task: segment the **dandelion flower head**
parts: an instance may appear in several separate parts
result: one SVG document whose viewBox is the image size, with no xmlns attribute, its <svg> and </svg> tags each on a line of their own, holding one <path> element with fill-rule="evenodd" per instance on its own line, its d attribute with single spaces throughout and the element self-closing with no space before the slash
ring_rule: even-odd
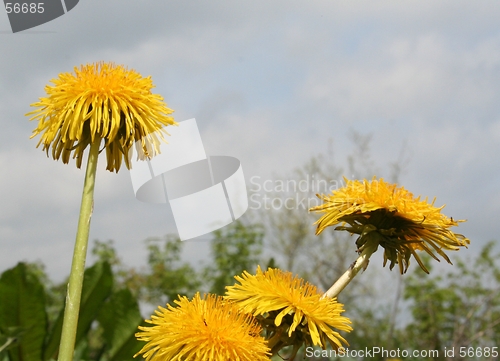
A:
<svg viewBox="0 0 500 361">
<path fill-rule="evenodd" d="M 221 296 L 208 295 L 201 298 L 198 292 L 190 302 L 185 296 L 175 301 L 177 308 L 167 304 L 167 308 L 159 307 L 148 322 L 154 326 L 148 327 L 138 327 L 142 331 L 135 334 L 138 339 L 147 343 L 136 356 L 142 353 L 147 361 L 225 361 L 229 360 L 242 361 L 268 361 L 268 348 L 264 339 L 260 336 L 261 328 L 251 315 L 242 313 L 238 306 L 226 301 Z"/>
<path fill-rule="evenodd" d="M 378 180 L 374 177 L 371 181 L 346 180 L 346 186 L 334 191 L 329 195 L 317 195 L 323 200 L 323 204 L 310 210 L 325 213 L 316 223 L 317 227 L 316 234 L 320 234 L 326 227 L 342 224 L 335 230 L 345 230 L 360 235 L 357 242 L 358 249 L 362 250 L 368 240 L 376 240 L 377 244 L 384 248 L 384 266 L 389 259 L 391 270 L 398 263 L 401 273 L 406 272 L 409 264 L 410 257 L 413 256 L 424 271 L 428 272 L 416 251 L 425 251 L 435 259 L 439 261 L 434 251 L 450 263 L 451 262 L 443 250 L 456 250 L 471 243 L 468 238 L 451 231 L 449 227 L 456 226 L 465 220 L 455 220 L 440 213 L 444 206 L 434 207 L 435 199 L 429 204 L 427 197 L 423 200 L 419 197 L 415 198 L 412 194 L 403 187 L 399 187 L 395 184 L 389 184 L 382 179 Z"/>
<path fill-rule="evenodd" d="M 111 63 L 99 62 L 74 68 L 74 73 L 60 73 L 58 78 L 51 81 L 54 85 L 46 85 L 45 90 L 47 95 L 31 106 L 38 108 L 26 114 L 32 116 L 29 120 L 38 120 L 38 126 L 33 132 L 32 138 L 41 134 L 37 148 L 41 143 L 48 156 L 49 148 L 52 147 L 52 158 L 58 160 L 61 156 L 64 163 L 68 163 L 72 152 L 78 168 L 81 167 L 83 152 L 91 143 L 104 141 L 107 159 L 107 170 L 118 172 L 123 158 L 126 165 L 130 169 L 129 150 L 136 141 L 140 141 L 141 147 L 138 151 L 140 158 L 149 158 L 159 152 L 160 140 L 164 140 L 162 133 L 164 126 L 176 124 L 173 118 L 168 115 L 174 112 L 167 107 L 160 95 L 152 94 L 151 90 L 154 86 L 150 77 L 143 78 L 139 73 Z"/>
<path fill-rule="evenodd" d="M 287 272 L 277 269 L 269 269 L 264 273 L 259 266 L 255 276 L 245 271 L 242 276 L 234 276 L 239 284 L 227 287 L 226 298 L 238 304 L 245 312 L 249 312 L 256 316 L 261 316 L 262 322 L 272 334 L 270 338 L 274 336 L 281 337 L 281 341 L 286 345 L 300 346 L 304 343 L 308 345 L 318 345 L 325 348 L 328 341 L 335 350 L 342 348 L 342 343 L 348 343 L 335 329 L 345 331 L 352 331 L 349 318 L 340 315 L 343 311 L 343 306 L 334 299 L 325 298 L 321 299 L 322 295 L 315 286 L 297 277 L 293 277 L 291 272 Z"/>
</svg>

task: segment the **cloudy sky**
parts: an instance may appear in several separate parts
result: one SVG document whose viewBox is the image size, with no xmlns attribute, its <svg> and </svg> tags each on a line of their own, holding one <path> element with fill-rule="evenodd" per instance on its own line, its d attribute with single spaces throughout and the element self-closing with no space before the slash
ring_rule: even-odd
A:
<svg viewBox="0 0 500 361">
<path fill-rule="evenodd" d="M 268 180 L 275 174 L 284 174 L 326 149 L 331 139 L 335 159 L 342 163 L 352 150 L 349 133 L 372 134 L 371 151 L 380 172 L 376 176 L 390 177 L 389 163 L 396 161 L 404 148 L 405 171 L 399 181 L 414 193 L 437 198 L 437 205 L 447 204 L 444 213 L 457 219 L 469 219 L 459 230 L 471 239 L 471 253 L 487 241 L 495 238 L 500 211 L 499 170 L 500 130 L 500 2 L 496 1 L 295 1 L 285 0 L 191 1 L 83 0 L 64 16 L 30 30 L 12 34 L 5 11 L 0 11 L 0 172 L 0 272 L 23 260 L 44 262 L 50 275 L 58 281 L 68 274 L 80 202 L 84 170 L 48 159 L 29 136 L 36 125 L 23 116 L 44 92 L 44 86 L 61 72 L 71 72 L 76 65 L 103 60 L 125 65 L 153 78 L 157 93 L 162 94 L 178 121 L 196 117 L 208 155 L 231 155 L 241 160 L 247 183 L 254 175 Z M 177 231 L 167 207 L 136 201 L 127 169 L 115 175 L 106 171 L 102 160 L 97 177 L 95 209 L 90 239 L 113 239 L 125 262 L 138 267 L 146 262 L 143 239 Z M 187 259 L 203 258 L 205 240 L 187 241 Z"/>
</svg>

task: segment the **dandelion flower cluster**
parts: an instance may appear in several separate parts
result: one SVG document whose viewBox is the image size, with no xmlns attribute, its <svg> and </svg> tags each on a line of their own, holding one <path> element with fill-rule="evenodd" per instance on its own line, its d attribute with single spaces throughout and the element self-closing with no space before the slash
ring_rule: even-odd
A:
<svg viewBox="0 0 500 361">
<path fill-rule="evenodd" d="M 278 269 L 268 269 L 265 273 L 258 267 L 256 275 L 252 275 L 245 271 L 242 276 L 234 276 L 239 283 L 227 288 L 226 299 L 235 302 L 244 311 L 260 317 L 261 323 L 271 334 L 265 337 L 270 339 L 270 346 L 278 349 L 284 346 L 293 345 L 297 350 L 302 344 L 326 347 L 327 341 L 336 350 L 343 348 L 342 343 L 348 343 L 335 329 L 345 331 L 351 331 L 350 320 L 346 317 L 341 316 L 344 307 L 334 299 L 321 298 L 322 295 L 315 286 L 308 283 L 289 272 L 285 272 Z"/>
<path fill-rule="evenodd" d="M 202 299 L 198 292 L 190 302 L 186 297 L 181 297 L 175 301 L 177 308 L 167 304 L 167 308 L 160 307 L 147 322 L 153 325 L 152 327 L 139 327 L 141 331 L 136 334 L 137 339 L 148 342 L 137 355 L 142 354 L 147 361 L 153 360 L 158 361 L 264 361 L 269 360 L 267 342 L 260 336 L 261 328 L 251 315 L 242 313 L 238 306 L 226 301 L 222 297 L 213 295 L 204 296 Z"/>
<path fill-rule="evenodd" d="M 103 140 L 107 158 L 107 170 L 118 172 L 123 158 L 127 167 L 130 168 L 129 151 L 135 142 L 141 141 L 140 157 L 150 157 L 159 152 L 160 140 L 164 140 L 161 133 L 164 126 L 176 124 L 171 116 L 172 110 L 168 108 L 159 94 L 152 94 L 151 90 L 154 86 L 150 77 L 143 78 L 139 73 L 111 63 L 101 62 L 82 66 L 74 69 L 74 73 L 61 73 L 58 78 L 52 80 L 53 86 L 48 85 L 44 88 L 48 96 L 31 105 L 37 108 L 26 115 L 32 115 L 31 120 L 38 120 L 38 125 L 32 137 L 42 134 L 38 146 L 43 143 L 43 148 L 47 153 L 52 146 L 52 157 L 57 161 L 62 155 L 62 162 L 68 163 L 72 152 L 75 159 L 77 167 L 81 168 L 83 152 L 91 144 Z"/>
<path fill-rule="evenodd" d="M 424 271 L 428 272 L 416 251 L 425 251 L 435 259 L 439 261 L 434 251 L 451 264 L 450 260 L 443 250 L 456 250 L 470 243 L 469 239 L 460 234 L 453 233 L 449 228 L 465 221 L 449 218 L 440 212 L 444 207 L 434 207 L 435 198 L 430 204 L 427 198 L 423 200 L 415 197 L 403 187 L 399 187 L 395 184 L 389 184 L 382 179 L 378 180 L 374 177 L 371 182 L 366 180 L 361 181 L 345 179 L 346 184 L 343 188 L 333 191 L 331 195 L 318 195 L 325 203 L 310 210 L 325 213 L 317 222 L 316 234 L 320 234 L 326 227 L 342 224 L 336 230 L 345 230 L 360 235 L 357 242 L 358 250 L 362 250 L 368 242 L 374 242 L 384 248 L 384 266 L 389 259 L 391 269 L 398 263 L 401 273 L 406 272 L 412 255 Z"/>
</svg>

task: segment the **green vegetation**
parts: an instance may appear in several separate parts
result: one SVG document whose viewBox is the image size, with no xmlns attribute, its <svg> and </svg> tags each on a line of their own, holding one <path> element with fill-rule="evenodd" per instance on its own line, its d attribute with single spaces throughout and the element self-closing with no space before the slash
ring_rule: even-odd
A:
<svg viewBox="0 0 500 361">
<path fill-rule="evenodd" d="M 178 294 L 190 296 L 199 290 L 222 293 L 225 286 L 233 284 L 233 276 L 245 269 L 253 271 L 258 263 L 267 265 L 269 261 L 262 258 L 262 226 L 236 222 L 220 231 L 215 232 L 212 244 L 212 257 L 208 266 L 197 271 L 188 264 L 180 262 L 181 242 L 172 237 L 146 241 L 149 253 L 147 269 L 139 271 L 125 267 L 117 256 L 111 242 L 96 242 L 93 251 L 100 259 L 86 271 L 77 337 L 76 360 L 91 360 L 108 361 L 129 360 L 143 345 L 133 337 L 138 326 L 144 322 L 139 310 L 139 303 L 154 307 L 175 300 Z M 493 360 L 495 357 L 459 357 L 460 347 L 482 349 L 500 344 L 500 274 L 499 255 L 494 253 L 494 242 L 489 242 L 478 257 L 466 262 L 459 259 L 449 272 L 436 274 L 427 262 L 431 275 L 426 275 L 416 266 L 408 274 L 401 277 L 405 289 L 399 296 L 386 294 L 384 289 L 358 299 L 360 290 L 350 294 L 345 306 L 354 322 L 354 331 L 346 336 L 354 351 L 377 346 L 387 349 L 424 350 L 440 350 L 439 357 L 424 357 L 419 360 Z M 6 271 L 0 276 L 0 361 L 48 361 L 56 358 L 63 313 L 64 285 L 53 285 L 47 278 L 40 264 L 20 264 Z M 400 302 L 407 313 L 406 319 L 395 324 L 394 302 Z M 444 348 L 455 350 L 455 358 L 444 358 Z M 367 270 L 364 281 L 372 281 Z M 376 307 L 383 300 L 384 307 Z M 383 356 L 372 360 L 386 360 Z"/>
</svg>

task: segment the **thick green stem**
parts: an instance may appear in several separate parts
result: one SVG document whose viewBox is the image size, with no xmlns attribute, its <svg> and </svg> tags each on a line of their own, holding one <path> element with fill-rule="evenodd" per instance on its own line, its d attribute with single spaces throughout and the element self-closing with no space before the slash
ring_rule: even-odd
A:
<svg viewBox="0 0 500 361">
<path fill-rule="evenodd" d="M 361 269 L 365 269 L 368 264 L 370 256 L 376 251 L 378 247 L 378 243 L 374 243 L 370 244 L 367 243 L 363 248 L 361 253 L 354 263 L 349 268 L 331 287 L 327 292 L 325 292 L 321 298 L 332 298 L 337 297 L 344 288 L 351 282 Z"/>
<path fill-rule="evenodd" d="M 93 209 L 93 198 L 96 170 L 100 143 L 99 139 L 95 139 L 95 141 L 91 144 L 85 177 L 77 232 L 70 276 L 68 286 L 61 339 L 60 343 L 58 361 L 72 361 L 74 352 L 80 305 L 86 258 L 91 217 Z"/>
</svg>

